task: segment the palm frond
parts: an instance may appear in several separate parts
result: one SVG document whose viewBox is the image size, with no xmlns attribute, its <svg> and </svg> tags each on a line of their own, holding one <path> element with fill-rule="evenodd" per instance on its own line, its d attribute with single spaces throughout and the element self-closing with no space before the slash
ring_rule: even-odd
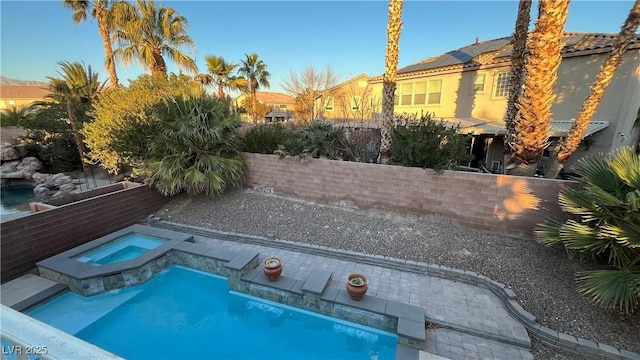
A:
<svg viewBox="0 0 640 360">
<path fill-rule="evenodd" d="M 640 304 L 640 271 L 627 269 L 621 270 L 603 270 L 583 272 L 579 273 L 577 281 L 580 292 L 593 298 L 596 303 L 601 306 L 607 308 L 615 308 L 627 312 L 631 311 Z"/>
</svg>

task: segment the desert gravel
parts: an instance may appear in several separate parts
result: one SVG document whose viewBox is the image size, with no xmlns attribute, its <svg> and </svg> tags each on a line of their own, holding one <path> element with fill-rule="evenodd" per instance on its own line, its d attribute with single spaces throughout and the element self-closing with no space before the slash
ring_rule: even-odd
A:
<svg viewBox="0 0 640 360">
<path fill-rule="evenodd" d="M 480 273 L 505 284 L 514 290 L 522 307 L 537 317 L 538 322 L 558 331 L 640 353 L 640 314 L 627 315 L 599 308 L 577 292 L 574 280 L 575 272 L 597 268 L 596 264 L 580 259 L 569 259 L 564 250 L 542 246 L 532 239 L 478 231 L 431 221 L 424 218 L 373 209 L 359 209 L 347 203 L 324 204 L 271 194 L 267 191 L 243 189 L 231 191 L 219 198 L 177 196 L 156 213 L 165 220 L 215 229 L 264 236 L 274 233 L 277 238 L 347 250 L 437 264 Z M 532 351 L 536 359 L 579 359 L 532 341 Z"/>
</svg>

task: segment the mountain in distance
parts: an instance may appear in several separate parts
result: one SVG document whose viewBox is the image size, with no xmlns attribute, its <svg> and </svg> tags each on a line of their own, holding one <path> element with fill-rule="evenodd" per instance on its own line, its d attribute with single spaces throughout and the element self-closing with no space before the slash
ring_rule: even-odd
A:
<svg viewBox="0 0 640 360">
<path fill-rule="evenodd" d="M 27 80 L 21 80 L 13 79 L 2 76 L 0 76 L 0 85 L 38 85 L 42 86 L 43 85 L 47 85 L 47 83 L 46 82 Z"/>
</svg>

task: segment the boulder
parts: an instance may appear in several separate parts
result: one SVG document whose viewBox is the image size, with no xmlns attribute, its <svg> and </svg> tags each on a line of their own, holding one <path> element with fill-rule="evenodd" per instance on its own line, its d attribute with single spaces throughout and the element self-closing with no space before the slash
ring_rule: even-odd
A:
<svg viewBox="0 0 640 360">
<path fill-rule="evenodd" d="M 20 159 L 20 155 L 18 151 L 12 146 L 8 146 L 10 147 L 4 147 L 0 148 L 0 160 L 3 161 L 7 161 L 18 160 Z"/>
<path fill-rule="evenodd" d="M 3 163 L 0 167 L 0 173 L 7 173 L 16 172 L 17 170 L 17 166 L 21 163 L 18 161 L 10 161 Z"/>
<path fill-rule="evenodd" d="M 32 179 L 35 181 L 36 185 L 39 184 L 45 183 L 51 179 L 52 175 L 52 174 L 35 173 L 32 175 Z"/>
</svg>

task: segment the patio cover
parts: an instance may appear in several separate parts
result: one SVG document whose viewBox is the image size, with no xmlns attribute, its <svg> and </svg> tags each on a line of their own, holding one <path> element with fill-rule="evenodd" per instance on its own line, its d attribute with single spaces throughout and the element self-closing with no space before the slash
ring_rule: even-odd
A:
<svg viewBox="0 0 640 360">
<path fill-rule="evenodd" d="M 461 124 L 460 133 L 471 135 L 482 135 L 497 136 L 506 134 L 506 129 L 503 121 L 494 122 L 484 121 L 486 122 L 475 125 L 465 126 Z M 550 137 L 566 137 L 574 121 L 572 120 L 556 120 L 551 122 Z M 592 121 L 589 125 L 585 133 L 584 138 L 595 133 L 608 127 L 610 123 L 609 121 Z M 478 121 L 482 119 L 474 119 Z"/>
</svg>

